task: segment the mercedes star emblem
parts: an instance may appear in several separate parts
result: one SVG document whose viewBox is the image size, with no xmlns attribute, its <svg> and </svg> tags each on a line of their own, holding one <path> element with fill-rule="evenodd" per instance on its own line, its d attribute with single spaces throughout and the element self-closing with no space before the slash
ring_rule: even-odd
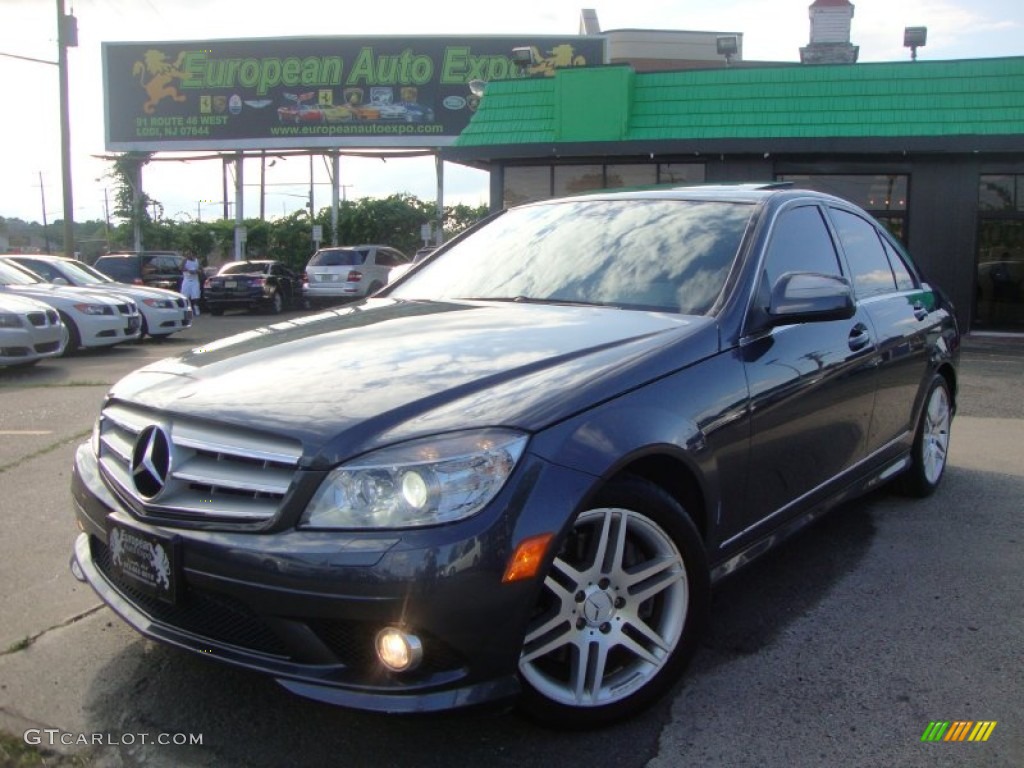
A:
<svg viewBox="0 0 1024 768">
<path fill-rule="evenodd" d="M 164 490 L 170 473 L 171 463 L 171 450 L 170 441 L 164 430 L 160 426 L 152 425 L 147 427 L 139 434 L 134 447 L 131 464 L 131 472 L 134 485 L 141 496 L 147 500 L 153 500 Z"/>
</svg>

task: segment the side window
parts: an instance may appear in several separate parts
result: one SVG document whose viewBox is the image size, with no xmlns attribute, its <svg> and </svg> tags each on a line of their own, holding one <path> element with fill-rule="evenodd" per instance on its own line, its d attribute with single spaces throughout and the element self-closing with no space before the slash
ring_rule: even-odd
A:
<svg viewBox="0 0 1024 768">
<path fill-rule="evenodd" d="M 888 257 L 896 281 L 897 289 L 901 291 L 917 289 L 917 284 L 902 255 L 883 237 L 882 243 Z"/>
<path fill-rule="evenodd" d="M 795 271 L 810 272 L 842 276 L 835 246 L 820 212 L 817 206 L 804 206 L 783 211 L 776 220 L 765 258 L 764 275 L 767 282 L 764 288 L 770 288 L 782 274 Z"/>
<path fill-rule="evenodd" d="M 859 216 L 843 210 L 831 209 L 832 216 L 851 269 L 855 294 L 860 298 L 894 292 L 896 288 L 896 283 L 890 263 L 874 225 Z"/>
<path fill-rule="evenodd" d="M 36 273 L 48 281 L 52 282 L 55 278 L 60 276 L 58 271 L 45 262 L 33 260 L 25 260 L 22 265 Z"/>
</svg>

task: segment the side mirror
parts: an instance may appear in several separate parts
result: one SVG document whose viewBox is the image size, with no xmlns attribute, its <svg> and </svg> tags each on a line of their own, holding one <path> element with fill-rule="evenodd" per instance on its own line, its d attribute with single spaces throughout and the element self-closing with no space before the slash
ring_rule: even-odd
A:
<svg viewBox="0 0 1024 768">
<path fill-rule="evenodd" d="M 783 273 L 772 288 L 768 314 L 771 325 L 779 325 L 849 319 L 854 316 L 856 310 L 851 286 L 847 280 L 838 276 L 804 272 Z"/>
<path fill-rule="evenodd" d="M 63 277 L 54 277 L 51 281 L 53 284 L 61 286 L 70 286 L 69 282 Z"/>
</svg>

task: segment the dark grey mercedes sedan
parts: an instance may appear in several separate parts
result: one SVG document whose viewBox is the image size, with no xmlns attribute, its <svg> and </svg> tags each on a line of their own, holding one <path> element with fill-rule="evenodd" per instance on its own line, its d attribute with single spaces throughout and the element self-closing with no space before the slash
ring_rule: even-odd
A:
<svg viewBox="0 0 1024 768">
<path fill-rule="evenodd" d="M 434 711 L 492 702 L 512 702 L 549 725 L 594 726 L 633 714 L 667 692 L 693 653 L 709 607 L 710 586 L 835 505 L 887 482 L 913 495 L 930 495 L 942 480 L 956 400 L 959 334 L 952 308 L 887 231 L 863 211 L 837 198 L 768 184 L 607 193 L 535 203 L 502 212 L 446 245 L 369 300 L 231 337 L 136 371 L 110 389 L 90 441 L 78 448 L 71 488 L 80 529 L 71 566 L 114 611 L 144 636 L 271 676 L 295 694 L 334 704 L 390 712 Z"/>
</svg>

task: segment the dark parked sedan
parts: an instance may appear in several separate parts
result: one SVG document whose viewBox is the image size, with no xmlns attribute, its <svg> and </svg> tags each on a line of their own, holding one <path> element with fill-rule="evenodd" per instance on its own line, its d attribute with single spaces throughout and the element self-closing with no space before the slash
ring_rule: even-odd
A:
<svg viewBox="0 0 1024 768">
<path fill-rule="evenodd" d="M 203 292 L 206 306 L 212 315 L 221 315 L 227 308 L 261 309 L 277 315 L 286 308 L 297 308 L 303 305 L 301 277 L 283 263 L 271 260 L 251 260 L 226 263 L 214 276 L 206 279 Z"/>
<path fill-rule="evenodd" d="M 899 243 L 863 211 L 837 198 L 767 185 L 602 194 L 536 203 L 509 210 L 462 237 L 370 300 L 227 339 L 145 368 L 111 388 L 90 442 L 78 448 L 71 486 L 80 527 L 72 568 L 124 619 L 145 636 L 271 676 L 292 692 L 325 702 L 382 711 L 427 711 L 512 699 L 547 724 L 597 725 L 631 714 L 667 692 L 696 648 L 712 585 L 835 505 L 891 480 L 911 494 L 930 495 L 943 477 L 957 389 L 959 334 L 948 300 L 925 280 Z"/>
</svg>

